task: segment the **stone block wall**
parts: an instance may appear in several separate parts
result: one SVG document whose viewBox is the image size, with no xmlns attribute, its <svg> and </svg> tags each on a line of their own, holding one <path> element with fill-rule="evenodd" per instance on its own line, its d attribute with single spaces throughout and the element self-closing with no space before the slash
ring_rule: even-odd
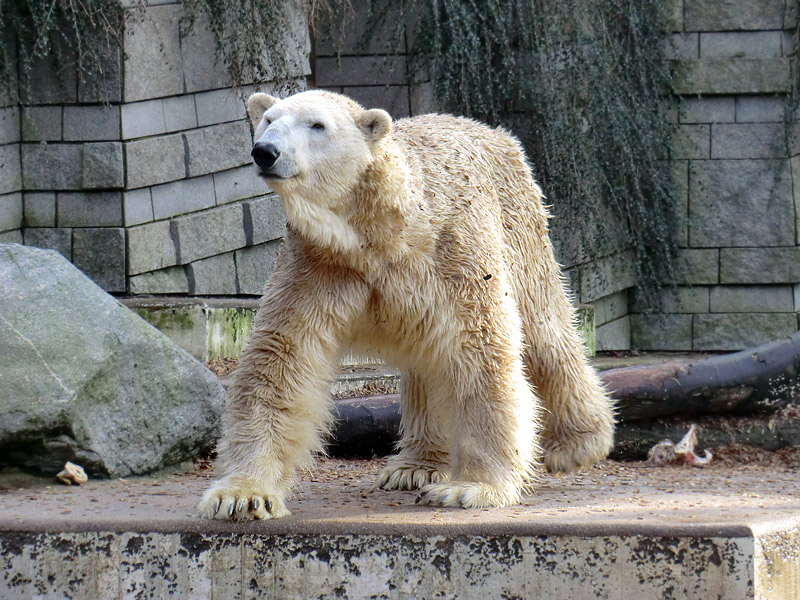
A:
<svg viewBox="0 0 800 600">
<path fill-rule="evenodd" d="M 252 140 L 243 101 L 254 89 L 277 92 L 275 83 L 265 82 L 232 91 L 226 68 L 215 57 L 213 34 L 202 18 L 189 31 L 181 21 L 184 9 L 179 1 L 151 0 L 141 13 L 129 13 L 122 48 L 109 59 L 110 80 L 100 94 L 73 78 L 59 78 L 49 64 L 40 64 L 32 73 L 29 87 L 20 89 L 25 106 L 0 108 L 0 241 L 12 241 L 57 250 L 108 291 L 135 294 L 178 294 L 209 295 L 260 294 L 272 267 L 285 224 L 280 203 L 255 174 L 249 156 Z M 287 0 L 297 31 L 287 32 L 284 48 L 294 60 L 298 70 L 282 92 L 303 88 L 309 71 L 307 22 L 293 0 Z"/>
<path fill-rule="evenodd" d="M 678 287 L 663 292 L 658 314 L 648 314 L 636 296 L 632 254 L 622 252 L 591 263 L 560 256 L 577 302 L 595 305 L 598 350 L 638 349 L 688 351 L 737 350 L 797 331 L 800 300 L 800 215 L 800 143 L 796 131 L 786 131 L 797 115 L 786 115 L 786 98 L 792 87 L 793 43 L 797 17 L 795 0 L 668 0 L 670 19 L 665 37 L 674 70 L 677 101 L 671 116 L 677 129 L 670 156 L 679 211 Z M 409 72 L 408 59 L 410 30 L 399 16 L 386 19 L 390 32 L 372 37 L 364 36 L 366 14 L 357 14 L 343 34 L 328 23 L 318 23 L 313 61 L 315 85 L 342 92 L 367 105 L 385 108 L 397 118 L 437 109 L 429 83 Z M 555 238 L 556 248 L 571 246 Z M 525 140 L 525 129 L 515 133 Z"/>
<path fill-rule="evenodd" d="M 669 50 L 675 69 L 675 87 L 679 97 L 675 111 L 676 131 L 671 157 L 680 212 L 678 288 L 662 292 L 660 315 L 645 314 L 634 296 L 631 303 L 630 326 L 633 346 L 642 349 L 710 351 L 741 349 L 798 331 L 797 312 L 800 308 L 800 248 L 798 244 L 797 206 L 800 202 L 800 189 L 795 185 L 800 176 L 799 147 L 791 127 L 796 115 L 787 114 L 787 95 L 791 90 L 797 3 L 790 0 L 750 0 L 735 3 L 712 0 L 672 0 L 675 8 Z"/>
<path fill-rule="evenodd" d="M 409 60 L 409 44 L 413 42 L 414 32 L 411 19 L 402 15 L 400 2 L 373 2 L 373 14 L 357 9 L 347 19 L 343 29 L 340 15 L 322 18 L 315 25 L 312 60 L 313 70 L 311 82 L 317 87 L 345 94 L 369 108 L 383 108 L 396 118 L 441 111 L 434 94 L 432 83 L 426 73 L 414 73 Z M 631 255 L 627 252 L 613 254 L 599 261 L 589 261 L 574 240 L 556 239 L 557 231 L 554 237 L 557 257 L 565 268 L 565 276 L 571 288 L 575 305 L 594 303 L 598 349 L 630 348 L 630 326 L 627 291 L 635 283 Z M 524 142 L 530 133 L 521 122 L 510 129 Z M 367 27 L 378 29 L 367 34 Z"/>
</svg>

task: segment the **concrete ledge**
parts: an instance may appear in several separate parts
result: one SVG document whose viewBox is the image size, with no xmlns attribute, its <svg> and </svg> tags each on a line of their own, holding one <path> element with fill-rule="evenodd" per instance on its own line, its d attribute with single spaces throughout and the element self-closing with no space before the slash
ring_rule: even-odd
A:
<svg viewBox="0 0 800 600">
<path fill-rule="evenodd" d="M 789 468 L 734 469 L 720 466 L 702 470 L 605 463 L 587 473 L 560 477 L 544 476 L 535 494 L 516 507 L 487 510 L 445 509 L 415 506 L 413 492 L 374 492 L 369 488 L 383 461 L 345 461 L 329 459 L 304 478 L 290 507 L 294 515 L 278 521 L 241 523 L 209 522 L 195 517 L 194 506 L 210 475 L 199 473 L 89 483 L 79 488 L 13 482 L 6 485 L 0 516 L 0 598 L 25 598 L 62 592 L 72 598 L 172 597 L 179 598 L 546 598 L 643 600 L 724 598 L 728 600 L 759 598 L 794 599 L 800 596 L 800 534 L 800 483 Z"/>
</svg>

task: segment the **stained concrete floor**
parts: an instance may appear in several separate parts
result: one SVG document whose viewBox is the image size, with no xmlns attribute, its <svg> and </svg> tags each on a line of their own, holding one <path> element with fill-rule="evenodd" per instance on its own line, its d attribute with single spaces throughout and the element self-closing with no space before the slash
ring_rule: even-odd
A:
<svg viewBox="0 0 800 600">
<path fill-rule="evenodd" d="M 92 479 L 80 488 L 22 474 L 6 473 L 0 478 L 0 531 L 76 531 L 91 530 L 184 531 L 257 530 L 262 532 L 351 533 L 449 533 L 546 535 L 561 532 L 600 535 L 604 532 L 638 534 L 682 535 L 691 532 L 707 535 L 744 527 L 768 527 L 772 523 L 800 522 L 800 470 L 795 455 L 784 453 L 783 459 L 766 464 L 762 456 L 755 464 L 719 463 L 702 469 L 685 466 L 654 467 L 646 463 L 621 463 L 607 461 L 586 472 L 559 476 L 543 474 L 534 494 L 527 496 L 522 505 L 499 509 L 447 509 L 414 505 L 415 492 L 372 490 L 372 482 L 385 460 L 322 459 L 315 470 L 304 475 L 289 505 L 292 515 L 286 519 L 245 524 L 212 523 L 199 519 L 194 506 L 213 475 L 213 470 L 195 469 L 146 477 L 109 480 Z"/>
</svg>

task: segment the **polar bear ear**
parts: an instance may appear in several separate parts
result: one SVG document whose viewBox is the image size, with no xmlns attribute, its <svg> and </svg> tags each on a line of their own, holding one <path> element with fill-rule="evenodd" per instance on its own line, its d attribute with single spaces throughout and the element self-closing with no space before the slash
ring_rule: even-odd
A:
<svg viewBox="0 0 800 600">
<path fill-rule="evenodd" d="M 363 132 L 369 142 L 374 143 L 379 141 L 391 132 L 392 124 L 391 116 L 385 111 L 381 109 L 371 109 L 365 111 L 357 117 L 356 123 Z"/>
<path fill-rule="evenodd" d="M 257 126 L 265 112 L 278 101 L 278 99 L 268 94 L 262 93 L 254 93 L 247 99 L 247 111 L 252 124 L 255 128 Z"/>
</svg>

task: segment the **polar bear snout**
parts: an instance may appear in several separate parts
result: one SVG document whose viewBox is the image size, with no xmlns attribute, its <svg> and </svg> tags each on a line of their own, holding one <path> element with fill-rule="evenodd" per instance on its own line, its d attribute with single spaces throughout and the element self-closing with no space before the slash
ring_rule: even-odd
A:
<svg viewBox="0 0 800 600">
<path fill-rule="evenodd" d="M 267 169 L 271 168 L 280 156 L 280 152 L 275 145 L 271 143 L 257 142 L 253 147 L 251 154 L 256 164 L 262 169 Z"/>
</svg>

